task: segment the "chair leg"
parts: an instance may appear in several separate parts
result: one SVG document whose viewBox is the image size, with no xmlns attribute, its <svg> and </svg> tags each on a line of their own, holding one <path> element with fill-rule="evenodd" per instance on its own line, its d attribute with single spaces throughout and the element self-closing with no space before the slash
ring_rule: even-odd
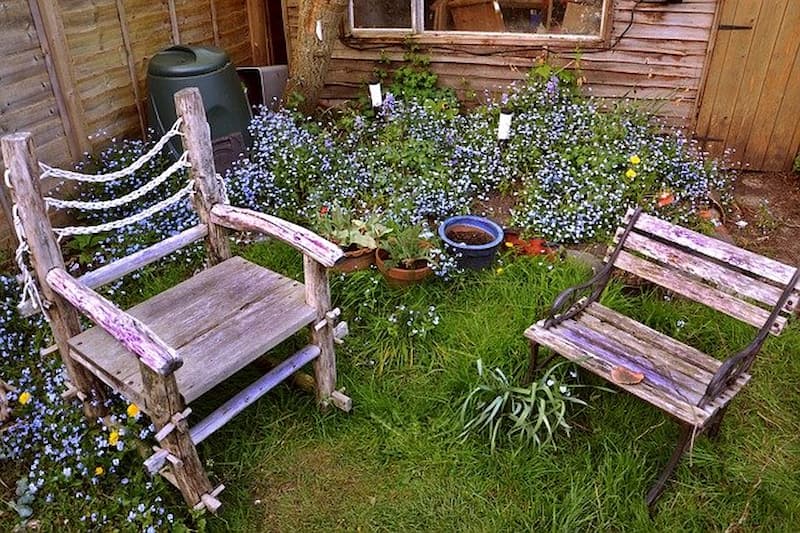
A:
<svg viewBox="0 0 800 533">
<path fill-rule="evenodd" d="M 333 326 L 328 325 L 318 330 L 312 325 L 311 330 L 311 342 L 320 348 L 320 353 L 313 363 L 315 377 L 317 402 L 323 409 L 327 407 L 335 390 L 336 382 L 336 367 Z M 327 271 L 325 267 L 308 256 L 304 256 L 304 274 L 306 303 L 317 311 L 317 321 L 326 320 L 326 314 L 331 308 L 330 290 L 327 275 Z"/>
<path fill-rule="evenodd" d="M 536 372 L 538 369 L 538 361 L 540 344 L 535 341 L 531 340 L 530 343 L 530 352 L 529 363 L 527 371 L 525 375 L 524 382 L 526 385 L 532 383 Z"/>
<path fill-rule="evenodd" d="M 164 436 L 159 443 L 162 448 L 170 453 L 174 459 L 170 463 L 170 471 L 174 479 L 174 483 L 180 491 L 186 503 L 193 507 L 201 503 L 204 497 L 212 493 L 212 485 L 206 473 L 190 435 L 188 424 L 177 416 L 186 409 L 174 375 L 162 376 L 140 363 L 140 369 L 147 398 L 147 408 L 156 430 L 160 431 L 171 422 L 174 426 L 173 430 Z"/>
<path fill-rule="evenodd" d="M 725 415 L 729 405 L 727 405 L 718 411 L 709 425 L 706 431 L 709 438 L 713 439 L 717 439 L 719 436 L 722 421 Z"/>
<path fill-rule="evenodd" d="M 647 493 L 646 498 L 647 507 L 652 510 L 655 503 L 663 493 L 666 484 L 678 465 L 690 442 L 693 430 L 693 426 L 686 424 L 682 424 L 681 431 L 677 445 L 669 461 L 656 482 Z"/>
</svg>

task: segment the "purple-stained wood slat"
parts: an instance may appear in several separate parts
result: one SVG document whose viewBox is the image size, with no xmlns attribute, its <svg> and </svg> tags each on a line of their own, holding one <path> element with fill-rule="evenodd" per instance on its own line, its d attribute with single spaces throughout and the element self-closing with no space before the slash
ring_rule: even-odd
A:
<svg viewBox="0 0 800 533">
<path fill-rule="evenodd" d="M 727 243 L 670 223 L 647 214 L 641 214 L 635 225 L 637 230 L 655 235 L 664 239 L 736 267 L 740 269 L 776 283 L 784 287 L 788 284 L 794 274 L 796 268 Z"/>
<path fill-rule="evenodd" d="M 169 375 L 182 365 L 173 348 L 167 345 L 144 324 L 117 307 L 112 303 L 82 284 L 63 269 L 55 268 L 47 273 L 46 280 L 49 286 L 116 339 L 129 350 L 138 356 L 140 361 L 159 375 Z"/>
<path fill-rule="evenodd" d="M 770 318 L 770 312 L 764 309 L 738 299 L 731 295 L 708 286 L 702 285 L 689 277 L 676 271 L 670 271 L 657 264 L 646 261 L 627 252 L 622 251 L 615 262 L 615 267 L 625 270 L 684 296 L 756 327 L 760 328 Z M 770 329 L 770 333 L 777 335 L 781 332 L 786 322 L 786 318 L 780 317 L 775 320 Z"/>
<path fill-rule="evenodd" d="M 782 289 L 766 283 L 720 264 L 711 261 L 701 256 L 693 255 L 673 246 L 655 240 L 639 233 L 631 232 L 624 244 L 625 249 L 640 253 L 650 258 L 671 266 L 678 270 L 703 279 L 716 285 L 723 291 L 729 289 L 739 294 L 769 306 L 774 306 L 781 297 Z"/>
<path fill-rule="evenodd" d="M 526 337 L 555 351 L 561 355 L 613 383 L 611 372 L 615 365 L 592 352 L 590 347 L 585 347 L 578 345 L 562 336 L 561 332 L 553 332 L 554 328 L 546 329 L 542 327 L 541 323 L 537 323 L 526 330 Z M 697 427 L 702 427 L 714 413 L 717 407 L 707 406 L 701 409 L 686 402 L 675 396 L 669 396 L 645 378 L 641 383 L 634 385 L 616 385 L 677 418 Z"/>
<path fill-rule="evenodd" d="M 326 267 L 331 268 L 340 259 L 344 256 L 341 248 L 318 235 L 306 229 L 279 218 L 247 209 L 232 206 L 225 204 L 215 204 L 211 210 L 211 222 L 218 224 L 240 231 L 256 231 L 280 239 Z"/>
<path fill-rule="evenodd" d="M 671 372 L 671 368 L 658 368 L 647 358 L 630 347 L 622 345 L 607 336 L 592 330 L 583 324 L 568 319 L 553 330 L 566 339 L 583 348 L 596 354 L 604 360 L 616 366 L 643 373 L 648 381 L 668 396 L 677 396 L 683 401 L 692 405 L 697 405 L 705 391 L 705 386 L 683 374 L 678 372 Z"/>
</svg>

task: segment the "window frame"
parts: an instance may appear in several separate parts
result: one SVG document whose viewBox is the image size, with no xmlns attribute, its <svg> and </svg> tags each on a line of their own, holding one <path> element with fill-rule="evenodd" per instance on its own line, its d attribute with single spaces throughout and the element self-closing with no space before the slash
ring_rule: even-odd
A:
<svg viewBox="0 0 800 533">
<path fill-rule="evenodd" d="M 498 46 L 515 46 L 526 47 L 538 45 L 546 46 L 569 45 L 578 45 L 583 48 L 605 48 L 610 44 L 615 0 L 603 0 L 600 30 L 598 34 L 547 34 L 512 32 L 453 31 L 424 30 L 424 0 L 405 0 L 411 2 L 411 28 L 354 28 L 354 7 L 353 0 L 349 0 L 345 30 L 347 38 L 399 43 L 409 39 L 421 44 L 436 45 L 475 45 Z"/>
</svg>

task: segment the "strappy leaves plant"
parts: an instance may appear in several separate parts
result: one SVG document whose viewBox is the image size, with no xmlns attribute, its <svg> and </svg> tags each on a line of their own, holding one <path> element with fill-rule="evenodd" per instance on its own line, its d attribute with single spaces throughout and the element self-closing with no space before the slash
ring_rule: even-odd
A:
<svg viewBox="0 0 800 533">
<path fill-rule="evenodd" d="M 479 358 L 477 364 L 479 382 L 466 398 L 460 411 L 463 430 L 459 436 L 463 440 L 474 434 L 488 436 L 493 453 L 501 439 L 516 440 L 520 446 L 532 444 L 538 447 L 550 444 L 555 445 L 555 435 L 561 431 L 569 435 L 571 426 L 566 422 L 570 405 L 587 406 L 586 402 L 574 396 L 574 389 L 585 386 L 561 378 L 566 361 L 553 366 L 538 379 L 527 386 L 516 386 L 500 368 L 486 370 Z"/>
</svg>

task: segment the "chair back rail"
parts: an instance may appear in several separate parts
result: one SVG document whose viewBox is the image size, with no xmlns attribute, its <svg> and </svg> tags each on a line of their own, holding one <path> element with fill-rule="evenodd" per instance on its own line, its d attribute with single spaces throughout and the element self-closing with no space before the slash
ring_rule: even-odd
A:
<svg viewBox="0 0 800 533">
<path fill-rule="evenodd" d="M 788 298 L 783 301 L 777 317 L 771 318 L 772 311 L 791 281 L 796 268 L 739 248 L 727 243 L 669 223 L 653 216 L 642 213 L 625 239 L 614 266 L 758 328 L 771 320 L 770 333 L 777 335 L 781 333 L 789 317 L 797 308 L 800 301 L 800 286 L 793 287 Z"/>
</svg>

